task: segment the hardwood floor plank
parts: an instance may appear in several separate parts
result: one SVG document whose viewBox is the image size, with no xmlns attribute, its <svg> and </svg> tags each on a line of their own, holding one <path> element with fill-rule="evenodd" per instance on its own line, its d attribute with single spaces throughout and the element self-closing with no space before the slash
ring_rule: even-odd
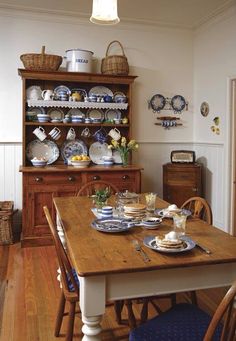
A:
<svg viewBox="0 0 236 341">
<path fill-rule="evenodd" d="M 57 264 L 55 250 L 53 246 L 29 248 L 21 248 L 19 243 L 8 246 L 0 246 L 0 341 L 62 341 L 65 337 L 67 318 L 64 319 L 60 336 L 59 338 L 54 337 L 54 326 L 60 294 L 60 290 L 59 283 L 56 278 L 58 265 Z M 106 308 L 106 312 L 102 322 L 103 331 L 101 336 L 103 341 L 128 341 L 129 330 L 127 322 L 127 312 L 125 308 L 122 313 L 123 325 L 118 325 L 115 320 L 115 313 L 112 303 Z M 212 313 L 224 294 L 226 290 L 225 288 L 210 290 L 203 290 L 198 293 L 198 299 L 200 306 Z M 74 332 L 75 330 L 74 341 L 81 341 L 82 337 L 81 328 L 81 321 L 78 316 L 75 321 Z M 141 307 L 141 304 L 134 303 L 133 307 L 136 318 L 139 319 Z M 169 308 L 169 300 L 161 300 L 160 304 L 163 309 Z M 156 315 L 155 309 L 150 304 L 149 311 L 149 318 Z M 186 300 L 185 294 L 178 294 L 178 301 Z"/>
</svg>

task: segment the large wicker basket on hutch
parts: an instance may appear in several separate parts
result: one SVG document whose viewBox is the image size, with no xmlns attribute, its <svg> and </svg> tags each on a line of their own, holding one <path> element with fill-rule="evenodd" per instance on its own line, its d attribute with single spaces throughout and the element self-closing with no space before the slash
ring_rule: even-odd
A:
<svg viewBox="0 0 236 341">
<path fill-rule="evenodd" d="M 54 219 L 55 219 L 55 212 L 52 200 L 55 196 L 74 196 L 84 184 L 90 181 L 100 180 L 109 182 L 115 185 L 120 191 L 127 190 L 137 193 L 141 191 L 141 173 L 142 167 L 135 165 L 131 165 L 124 167 L 118 164 L 108 167 L 98 164 L 93 164 L 86 168 L 74 168 L 65 164 L 61 154 L 55 162 L 43 168 L 34 168 L 27 156 L 26 149 L 30 142 L 36 138 L 33 132 L 39 125 L 43 127 L 48 139 L 50 139 L 49 133 L 54 127 L 58 127 L 61 132 L 61 136 L 59 140 L 53 142 L 57 144 L 59 151 L 63 147 L 68 131 L 72 127 L 75 129 L 77 138 L 82 139 L 81 133 L 85 127 L 89 127 L 91 133 L 91 137 L 85 141 L 88 147 L 94 142 L 93 134 L 101 127 L 107 131 L 115 127 L 119 128 L 121 135 L 131 139 L 132 115 L 132 85 L 136 77 L 134 76 L 119 76 L 73 72 L 65 72 L 61 71 L 55 72 L 33 71 L 20 69 L 19 73 L 22 78 L 23 88 L 23 158 L 20 170 L 23 174 L 23 212 L 22 217 L 23 221 L 22 236 L 22 246 L 46 245 L 51 243 L 51 237 L 47 222 L 43 212 L 43 206 L 48 206 Z M 124 93 L 128 99 L 128 103 L 102 103 L 59 101 L 27 100 L 27 90 L 29 87 L 36 86 L 42 89 L 54 89 L 61 85 L 65 85 L 71 89 L 82 88 L 89 92 L 92 87 L 108 87 L 113 93 L 118 92 Z M 53 107 L 58 108 L 65 114 L 72 108 L 77 108 L 86 114 L 92 108 L 101 110 L 105 113 L 108 110 L 116 108 L 121 111 L 122 117 L 128 117 L 128 123 L 124 124 L 116 124 L 112 122 L 92 123 L 74 123 L 52 122 L 40 123 L 36 121 L 28 121 L 26 113 L 34 107 L 42 107 L 46 112 Z"/>
</svg>

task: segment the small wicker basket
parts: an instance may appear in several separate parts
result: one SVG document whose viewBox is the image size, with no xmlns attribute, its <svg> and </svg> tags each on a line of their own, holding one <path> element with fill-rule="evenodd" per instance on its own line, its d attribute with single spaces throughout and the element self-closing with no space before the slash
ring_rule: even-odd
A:
<svg viewBox="0 0 236 341">
<path fill-rule="evenodd" d="M 22 61 L 25 68 L 25 69 L 35 71 L 57 71 L 60 66 L 62 62 L 62 57 L 57 55 L 55 55 L 45 54 L 45 46 L 43 46 L 42 49 L 41 54 L 34 54 L 36 53 L 28 54 L 24 54 L 20 56 L 21 61 Z"/>
<path fill-rule="evenodd" d="M 18 210 L 13 210 L 14 203 L 11 201 L 3 201 L 5 202 L 0 202 L 0 245 L 4 245 L 11 244 L 13 243 L 13 241 L 12 220 L 13 216 Z"/>
<path fill-rule="evenodd" d="M 122 45 L 119 41 L 115 40 L 115 41 L 110 42 L 107 48 L 106 53 L 106 57 L 102 59 L 101 68 L 101 73 L 105 74 L 120 75 L 128 75 L 129 71 L 129 67 L 127 59 L 125 55 L 124 50 Z M 110 46 L 114 43 L 118 43 L 120 46 L 122 51 L 122 55 L 108 55 L 109 50 Z"/>
</svg>

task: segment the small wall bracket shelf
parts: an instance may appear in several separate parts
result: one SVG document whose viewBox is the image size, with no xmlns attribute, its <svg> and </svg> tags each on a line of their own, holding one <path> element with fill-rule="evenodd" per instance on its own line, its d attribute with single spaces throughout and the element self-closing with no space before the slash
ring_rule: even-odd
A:
<svg viewBox="0 0 236 341">
<path fill-rule="evenodd" d="M 164 117 L 157 117 L 157 121 L 158 120 L 162 121 L 154 124 L 160 126 L 161 126 L 166 129 L 169 129 L 173 127 L 181 126 L 184 124 L 176 122 L 181 119 L 178 117 L 166 116 L 162 116 Z"/>
</svg>

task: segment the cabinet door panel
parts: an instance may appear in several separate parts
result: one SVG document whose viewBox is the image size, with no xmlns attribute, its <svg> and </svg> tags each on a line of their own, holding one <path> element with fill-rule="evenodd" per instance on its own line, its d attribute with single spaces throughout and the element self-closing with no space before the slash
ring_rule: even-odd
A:
<svg viewBox="0 0 236 341">
<path fill-rule="evenodd" d="M 181 186 L 166 186 L 163 193 L 163 199 L 167 201 L 172 204 L 176 204 L 179 208 L 188 198 L 195 196 L 201 195 L 201 194 L 195 187 Z"/>
</svg>

